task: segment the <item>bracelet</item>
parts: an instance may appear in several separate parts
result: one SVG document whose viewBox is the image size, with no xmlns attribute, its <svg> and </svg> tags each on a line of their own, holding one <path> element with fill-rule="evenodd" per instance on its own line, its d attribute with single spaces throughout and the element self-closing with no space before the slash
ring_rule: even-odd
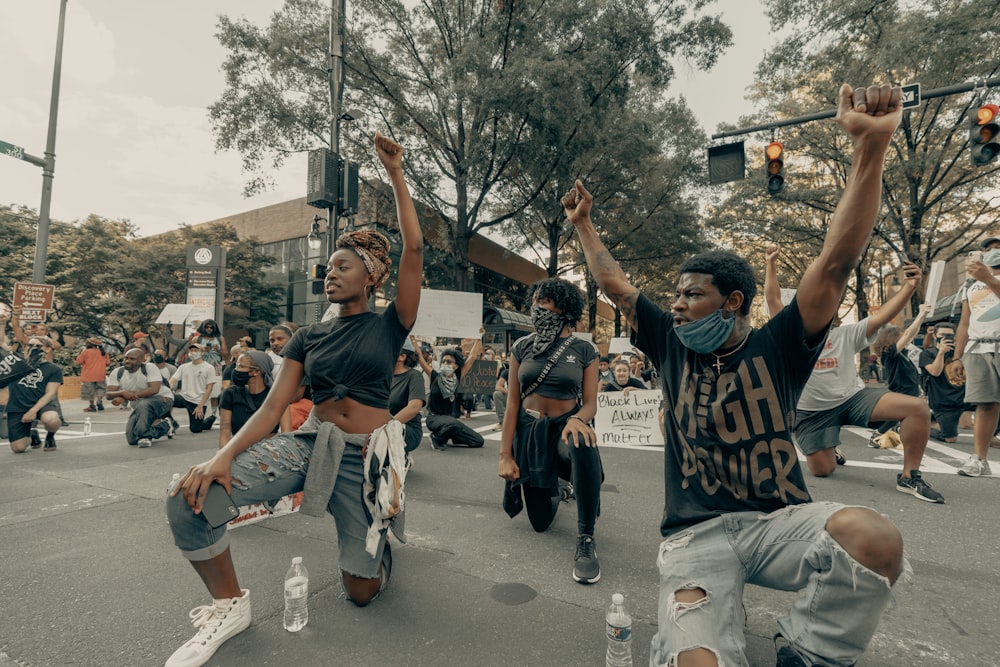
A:
<svg viewBox="0 0 1000 667">
<path fill-rule="evenodd" d="M 575 415 L 571 415 L 568 419 L 576 419 L 580 421 L 586 425 L 590 426 L 590 424 L 588 421 L 584 420 L 580 417 L 578 415 L 574 414 Z"/>
</svg>

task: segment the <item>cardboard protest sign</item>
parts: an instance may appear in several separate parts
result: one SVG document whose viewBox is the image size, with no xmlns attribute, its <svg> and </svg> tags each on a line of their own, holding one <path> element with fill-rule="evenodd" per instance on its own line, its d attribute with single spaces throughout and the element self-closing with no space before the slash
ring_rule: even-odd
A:
<svg viewBox="0 0 1000 667">
<path fill-rule="evenodd" d="M 496 385 L 498 366 L 496 361 L 483 360 L 481 359 L 473 362 L 469 371 L 463 375 L 460 384 L 460 392 L 471 394 L 492 394 Z"/>
<path fill-rule="evenodd" d="M 597 396 L 597 410 L 594 421 L 599 446 L 664 445 L 664 440 L 659 424 L 659 411 L 662 398 L 661 392 L 657 390 L 633 390 L 628 392 L 600 392 Z"/>
</svg>

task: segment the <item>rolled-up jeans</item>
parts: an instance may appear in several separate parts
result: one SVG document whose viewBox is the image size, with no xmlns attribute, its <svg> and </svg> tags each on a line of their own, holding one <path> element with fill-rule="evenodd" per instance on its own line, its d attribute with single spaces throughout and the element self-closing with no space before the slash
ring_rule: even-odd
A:
<svg viewBox="0 0 1000 667">
<path fill-rule="evenodd" d="M 678 653 L 702 647 L 715 653 L 718 665 L 749 666 L 745 653 L 743 590 L 746 583 L 787 592 L 805 590 L 794 602 L 788 615 L 778 619 L 779 630 L 808 665 L 853 665 L 863 653 L 876 630 L 880 617 L 891 599 L 893 588 L 888 579 L 855 561 L 824 528 L 830 516 L 847 506 L 828 501 L 789 506 L 771 513 L 735 512 L 710 519 L 670 536 L 661 543 L 657 560 L 660 582 L 658 630 L 651 643 L 650 666 L 675 665 Z M 676 591 L 703 589 L 705 597 L 694 602 L 677 602 Z M 898 583 L 909 577 L 911 567 L 905 560 Z"/>
<path fill-rule="evenodd" d="M 127 423 L 125 432 L 127 443 L 135 446 L 141 438 L 157 439 L 166 435 L 169 431 L 169 425 L 166 421 L 162 421 L 154 426 L 153 423 L 158 419 L 162 420 L 169 414 L 173 404 L 173 399 L 154 395 L 137 400 L 132 402 L 132 410 Z"/>
<path fill-rule="evenodd" d="M 272 503 L 284 496 L 303 490 L 316 433 L 297 432 L 278 435 L 256 443 L 235 458 L 232 465 L 232 499 L 239 506 L 257 503 Z M 367 434 L 344 434 L 346 445 L 327 510 L 334 516 L 338 539 L 340 569 L 354 576 L 371 579 L 376 577 L 387 535 L 383 534 L 374 558 L 365 551 L 365 544 L 370 520 L 364 508 L 362 450 Z M 225 526 L 213 529 L 200 513 L 195 515 L 182 494 L 167 498 L 166 511 L 175 544 L 189 561 L 204 561 L 221 554 L 229 547 L 230 539 Z"/>
</svg>

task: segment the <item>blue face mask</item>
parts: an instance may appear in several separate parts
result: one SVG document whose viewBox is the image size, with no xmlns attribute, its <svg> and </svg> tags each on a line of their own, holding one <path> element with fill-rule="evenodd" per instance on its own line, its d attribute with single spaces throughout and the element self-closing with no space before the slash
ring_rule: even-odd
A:
<svg viewBox="0 0 1000 667">
<path fill-rule="evenodd" d="M 715 311 L 712 315 L 674 327 L 674 331 L 684 346 L 700 354 L 712 352 L 720 347 L 730 336 L 735 326 L 736 317 L 723 318 L 721 309 Z"/>
<path fill-rule="evenodd" d="M 983 255 L 982 262 L 987 266 L 994 268 L 1000 267 L 1000 249 L 993 249 L 988 251 Z"/>
</svg>

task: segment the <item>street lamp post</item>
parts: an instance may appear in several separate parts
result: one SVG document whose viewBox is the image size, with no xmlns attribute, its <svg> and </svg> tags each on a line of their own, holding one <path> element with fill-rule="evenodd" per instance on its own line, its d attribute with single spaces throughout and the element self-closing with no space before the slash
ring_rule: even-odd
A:
<svg viewBox="0 0 1000 667">
<path fill-rule="evenodd" d="M 330 150 L 337 160 L 339 157 L 339 138 L 343 92 L 343 81 L 345 50 L 344 34 L 345 30 L 346 0 L 331 0 L 330 43 L 328 58 L 328 66 L 331 116 L 330 139 Z M 339 230 L 337 203 L 328 208 L 328 218 L 327 259 L 332 255 Z"/>
<path fill-rule="evenodd" d="M 55 149 L 61 70 L 66 10 L 68 0 L 61 0 L 50 102 L 50 108 L 46 147 L 44 157 L 42 190 L 33 269 L 33 282 L 39 284 L 45 283 L 45 277 L 50 220 L 50 210 L 55 164 Z"/>
</svg>

